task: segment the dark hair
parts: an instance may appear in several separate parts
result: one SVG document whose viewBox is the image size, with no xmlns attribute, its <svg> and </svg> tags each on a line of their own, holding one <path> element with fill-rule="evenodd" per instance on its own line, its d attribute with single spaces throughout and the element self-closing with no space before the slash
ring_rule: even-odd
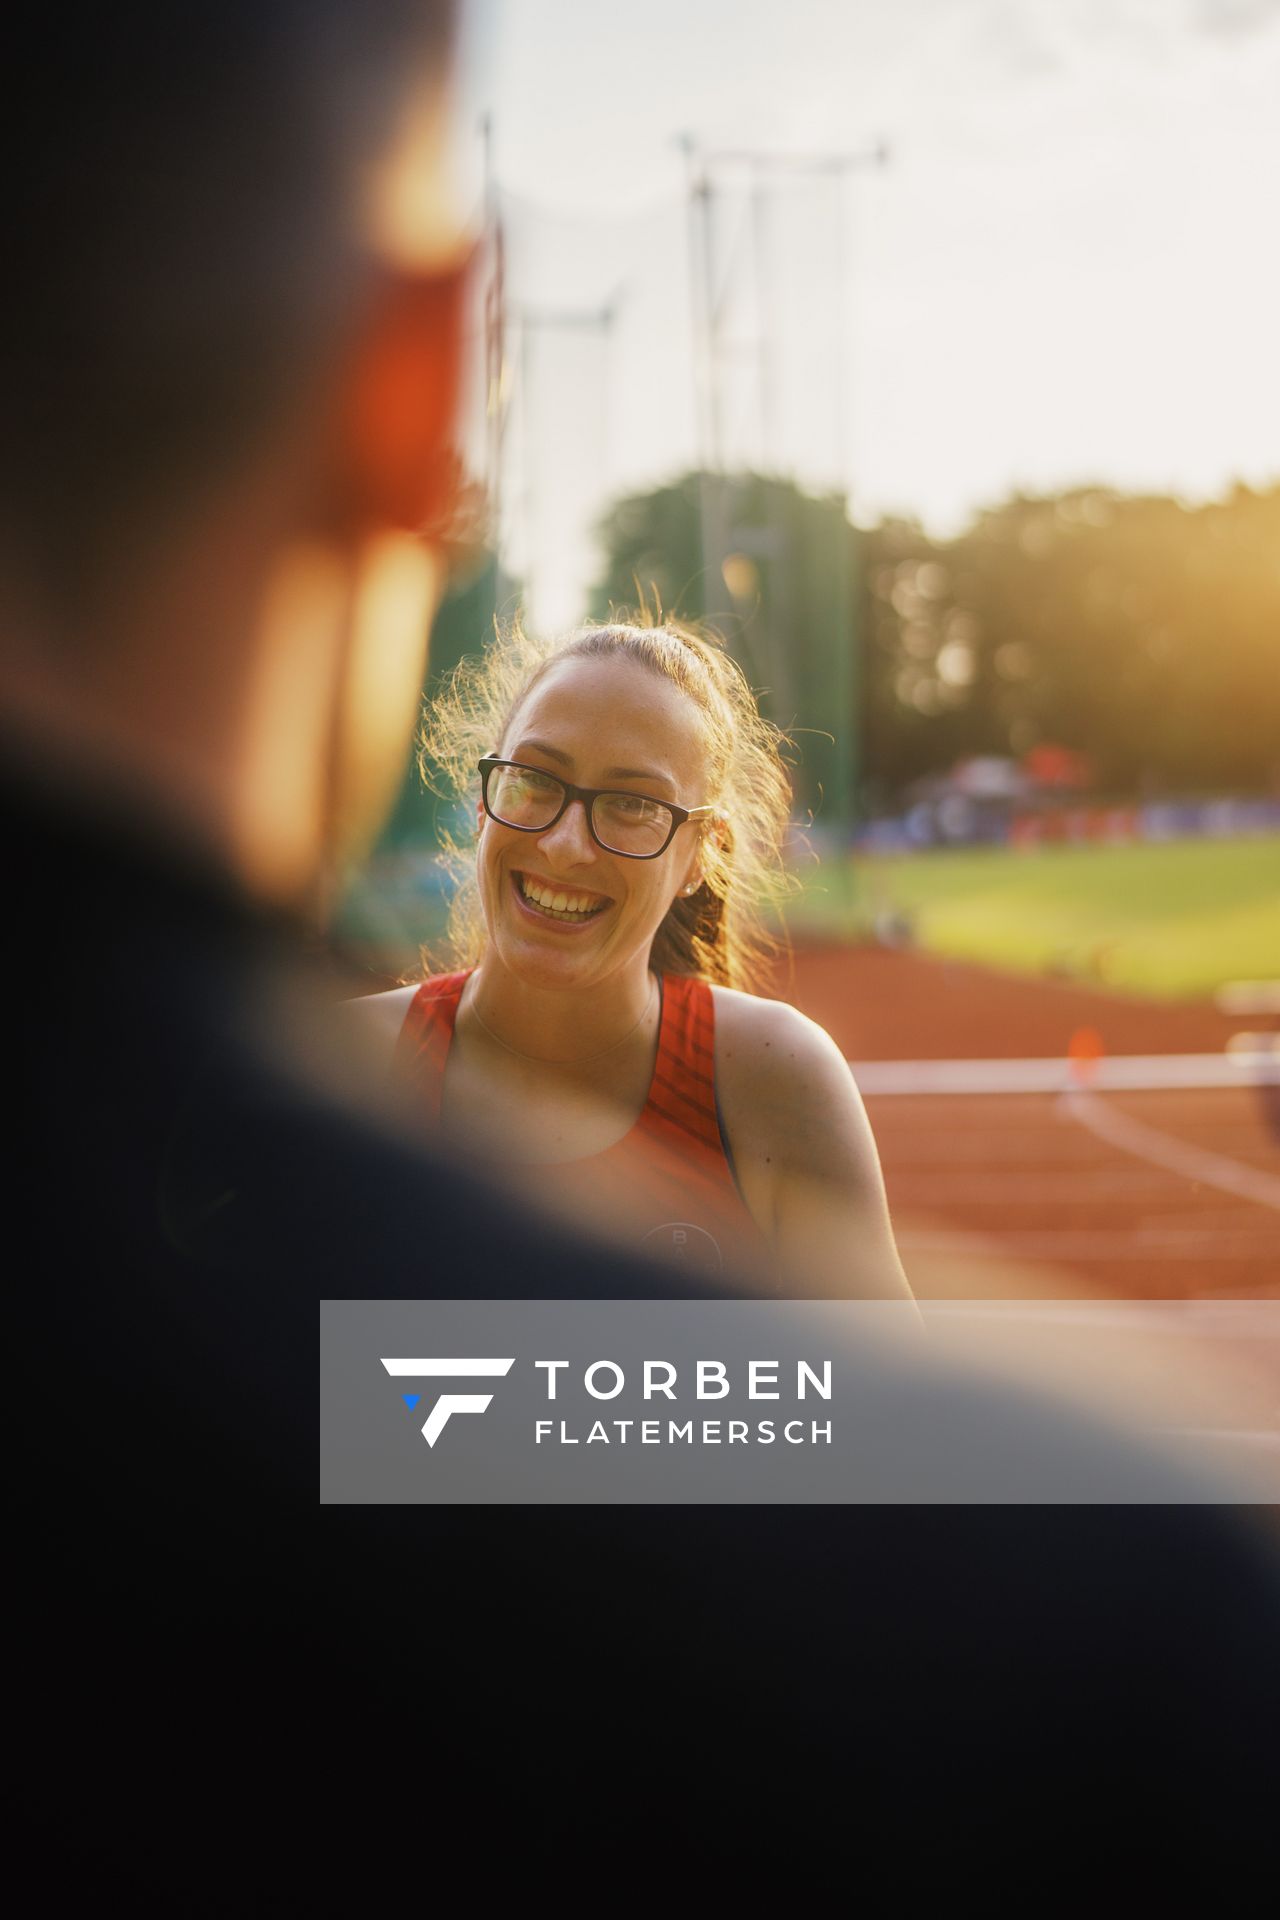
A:
<svg viewBox="0 0 1280 1920">
<path fill-rule="evenodd" d="M 0 515 L 6 547 L 47 585 L 50 574 L 92 577 L 109 540 L 179 503 L 242 454 L 345 334 L 366 282 L 356 211 L 364 174 L 384 149 L 413 86 L 446 67 L 456 8 L 450 0 L 127 0 L 121 5 L 27 11 L 0 138 L 6 206 L 5 298 L 0 316 Z"/>
<path fill-rule="evenodd" d="M 716 984 L 749 989 L 763 986 L 779 942 L 768 930 L 762 909 L 780 905 L 791 890 L 781 859 L 792 794 L 781 732 L 761 716 L 747 679 L 715 633 L 653 615 L 643 606 L 637 614 L 553 640 L 526 636 L 517 620 L 497 633 L 482 655 L 466 657 L 428 706 L 420 735 L 420 768 L 434 791 L 455 798 L 474 790 L 479 755 L 499 750 L 522 702 L 552 666 L 576 658 L 619 658 L 674 683 L 701 711 L 707 759 L 708 799 L 720 813 L 716 831 L 703 839 L 703 884 L 690 896 L 677 896 L 653 939 L 652 963 L 659 971 L 695 975 Z M 483 950 L 485 932 L 470 850 L 447 841 L 445 851 L 457 884 L 451 907 L 448 959 L 451 965 L 474 964 Z"/>
</svg>

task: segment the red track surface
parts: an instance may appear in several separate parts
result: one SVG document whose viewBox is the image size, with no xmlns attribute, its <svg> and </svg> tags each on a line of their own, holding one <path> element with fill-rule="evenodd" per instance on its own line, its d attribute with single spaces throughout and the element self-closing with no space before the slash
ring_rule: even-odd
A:
<svg viewBox="0 0 1280 1920">
<path fill-rule="evenodd" d="M 779 965 L 773 990 L 819 1021 L 853 1059 L 1018 1058 L 1065 1055 L 1072 1033 L 1083 1026 L 1095 1028 L 1108 1052 L 1134 1054 L 1219 1051 L 1244 1022 L 1219 1013 L 1210 1002 L 1162 1003 L 1095 991 L 1072 983 L 996 973 L 972 964 L 870 946 L 814 945 L 796 951 L 790 982 L 785 962 Z"/>
<path fill-rule="evenodd" d="M 1066 1100 L 1050 1095 L 868 1097 L 904 1263 L 921 1297 L 1280 1298 L 1280 1211 L 1109 1144 L 1086 1129 Z M 1074 1030 L 1094 1027 L 1109 1053 L 1217 1052 L 1241 1025 L 1207 1004 L 1165 1005 L 1121 998 L 1067 984 L 998 975 L 977 967 L 875 948 L 819 947 L 797 952 L 790 981 L 780 970 L 775 989 L 821 1022 L 851 1059 L 1035 1057 L 1065 1054 Z M 1238 1165 L 1280 1176 L 1280 1142 L 1258 1090 L 1243 1088 L 1097 1095 L 1110 1109 Z"/>
</svg>

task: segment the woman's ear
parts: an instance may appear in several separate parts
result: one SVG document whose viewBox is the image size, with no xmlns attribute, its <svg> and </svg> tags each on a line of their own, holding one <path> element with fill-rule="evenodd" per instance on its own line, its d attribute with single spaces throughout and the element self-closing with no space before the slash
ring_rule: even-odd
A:
<svg viewBox="0 0 1280 1920">
<path fill-rule="evenodd" d="M 695 857 L 685 882 L 679 890 L 681 896 L 685 897 L 690 896 L 698 892 L 705 882 L 706 876 L 705 864 L 699 852 Z"/>
<path fill-rule="evenodd" d="M 726 825 L 723 816 L 718 814 L 702 826 L 693 866 L 687 881 L 680 889 L 681 896 L 689 896 L 697 892 L 704 883 L 706 876 L 702 850 L 708 842 L 719 848 L 723 847 Z"/>
</svg>

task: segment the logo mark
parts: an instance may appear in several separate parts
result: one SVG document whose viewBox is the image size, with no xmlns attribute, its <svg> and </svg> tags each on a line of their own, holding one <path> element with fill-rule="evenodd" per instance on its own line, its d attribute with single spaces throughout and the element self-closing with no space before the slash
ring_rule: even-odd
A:
<svg viewBox="0 0 1280 1920">
<path fill-rule="evenodd" d="M 390 1376 L 415 1379 L 505 1377 L 514 1363 L 514 1356 L 507 1358 L 444 1358 L 384 1357 L 381 1362 Z M 453 1413 L 483 1413 L 492 1400 L 492 1393 L 442 1393 L 436 1400 L 421 1430 L 426 1443 L 433 1448 Z M 401 1396 L 411 1411 L 417 1405 L 419 1395 L 406 1393 Z"/>
<path fill-rule="evenodd" d="M 678 1261 L 713 1272 L 723 1270 L 723 1258 L 718 1242 L 704 1229 L 689 1222 L 669 1222 L 654 1228 L 643 1236 L 640 1244 L 654 1252 L 671 1255 Z"/>
</svg>

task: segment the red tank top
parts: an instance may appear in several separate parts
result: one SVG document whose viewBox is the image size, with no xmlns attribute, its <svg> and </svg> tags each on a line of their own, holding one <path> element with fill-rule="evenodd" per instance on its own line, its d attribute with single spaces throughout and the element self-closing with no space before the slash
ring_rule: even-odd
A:
<svg viewBox="0 0 1280 1920">
<path fill-rule="evenodd" d="M 661 1012 L 657 1058 L 645 1105 L 628 1134 L 602 1152 L 570 1161 L 539 1165 L 534 1172 L 552 1184 L 556 1198 L 572 1208 L 576 1199 L 597 1216 L 605 1198 L 611 1228 L 630 1242 L 706 1270 L 774 1267 L 771 1249 L 742 1198 L 720 1118 L 714 1076 L 714 997 L 706 982 L 679 974 L 661 976 Z M 420 1093 L 433 1120 L 440 1117 L 446 1068 L 458 1007 L 470 970 L 428 978 L 411 1001 L 396 1047 L 398 1067 Z"/>
</svg>

